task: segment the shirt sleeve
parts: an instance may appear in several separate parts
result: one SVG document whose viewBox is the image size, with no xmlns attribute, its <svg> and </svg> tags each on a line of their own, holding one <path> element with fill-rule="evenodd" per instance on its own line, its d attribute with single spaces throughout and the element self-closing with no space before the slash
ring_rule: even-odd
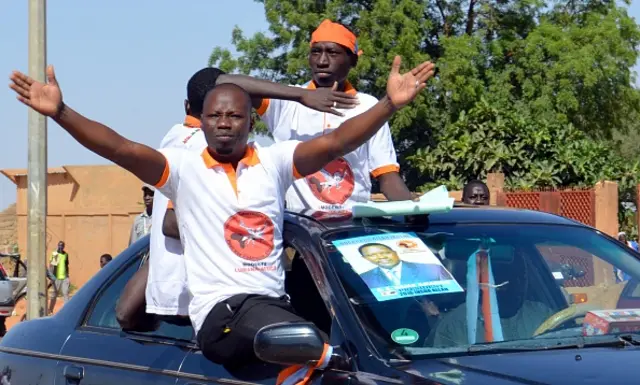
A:
<svg viewBox="0 0 640 385">
<path fill-rule="evenodd" d="M 368 160 L 370 173 L 375 178 L 390 172 L 399 172 L 399 165 L 397 161 L 397 157 L 388 123 L 385 123 L 383 127 L 368 141 Z"/>
<path fill-rule="evenodd" d="M 294 152 L 300 141 L 296 140 L 287 141 L 276 143 L 268 147 L 280 182 L 284 192 L 292 185 L 295 180 L 302 177 L 295 167 L 293 159 Z"/>
<path fill-rule="evenodd" d="M 260 118 L 267 126 L 269 132 L 273 134 L 277 126 L 283 110 L 285 103 L 285 101 L 277 99 L 263 99 L 261 104 L 257 111 Z"/>
<path fill-rule="evenodd" d="M 155 186 L 160 192 L 170 200 L 175 200 L 177 190 L 180 180 L 180 172 L 181 166 L 184 160 L 184 155 L 186 150 L 175 148 L 165 148 L 158 151 L 163 154 L 165 158 L 165 167 L 161 179 Z"/>
</svg>

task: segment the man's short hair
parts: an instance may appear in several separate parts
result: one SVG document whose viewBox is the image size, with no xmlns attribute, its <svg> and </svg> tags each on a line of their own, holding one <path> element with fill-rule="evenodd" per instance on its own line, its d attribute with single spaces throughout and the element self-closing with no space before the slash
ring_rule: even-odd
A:
<svg viewBox="0 0 640 385">
<path fill-rule="evenodd" d="M 373 246 L 376 246 L 385 248 L 391 251 L 395 251 L 389 246 L 384 244 L 378 243 L 366 243 L 368 244 L 361 245 L 358 249 L 359 253 L 364 256 L 364 255 L 362 251 L 365 248 Z"/>
<path fill-rule="evenodd" d="M 206 67 L 195 73 L 190 79 L 187 84 L 187 97 L 191 111 L 194 115 L 198 115 L 202 114 L 204 101 L 208 92 L 216 86 L 216 83 L 219 76 L 225 74 L 222 70 L 212 67 Z"/>
<path fill-rule="evenodd" d="M 221 92 L 225 89 L 233 90 L 242 94 L 245 99 L 246 104 L 247 103 L 246 107 L 250 114 L 252 107 L 252 102 L 251 95 L 242 87 L 236 84 L 232 83 L 224 83 L 217 86 L 213 89 L 209 90 L 205 96 L 205 100 L 209 93 L 215 92 Z"/>
<path fill-rule="evenodd" d="M 489 189 L 487 185 L 483 182 L 479 180 L 475 179 L 471 180 L 464 186 L 463 191 L 463 198 L 469 196 L 474 186 L 479 186 L 483 188 L 487 193 L 489 193 Z"/>
<path fill-rule="evenodd" d="M 105 254 L 101 255 L 100 260 L 105 259 L 106 261 L 110 261 L 112 260 L 112 256 L 111 255 L 107 253 L 108 254 Z"/>
</svg>

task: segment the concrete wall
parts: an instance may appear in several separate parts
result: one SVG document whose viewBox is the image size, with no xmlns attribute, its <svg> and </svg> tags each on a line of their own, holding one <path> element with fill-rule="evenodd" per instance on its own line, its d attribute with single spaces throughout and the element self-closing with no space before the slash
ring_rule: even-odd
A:
<svg viewBox="0 0 640 385">
<path fill-rule="evenodd" d="M 64 240 L 70 257 L 70 276 L 72 284 L 78 288 L 99 270 L 99 256 L 104 253 L 111 253 L 114 257 L 127 247 L 131 226 L 135 217 L 143 210 L 141 183 L 134 175 L 119 167 L 110 166 L 67 166 L 49 170 L 48 181 L 47 249 L 48 257 L 57 246 L 58 241 Z M 18 245 L 23 256 L 27 256 L 27 185 L 26 170 L 2 170 L 1 172 L 17 185 L 17 197 L 16 208 Z"/>
</svg>

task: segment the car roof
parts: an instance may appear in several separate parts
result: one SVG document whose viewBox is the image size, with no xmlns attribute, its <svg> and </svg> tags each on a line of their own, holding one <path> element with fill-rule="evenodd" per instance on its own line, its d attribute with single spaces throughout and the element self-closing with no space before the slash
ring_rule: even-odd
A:
<svg viewBox="0 0 640 385">
<path fill-rule="evenodd" d="M 573 226 L 587 226 L 574 220 L 554 214 L 538 211 L 496 206 L 477 206 L 457 204 L 449 212 L 429 214 L 429 225 L 435 225 L 465 223 L 510 224 L 539 224 Z M 358 218 L 318 220 L 312 217 L 313 212 L 308 210 L 301 210 L 297 211 L 287 210 L 285 217 L 286 222 L 300 223 L 304 217 L 304 227 L 312 225 L 321 230 L 337 229 L 364 225 L 363 220 L 369 220 L 368 225 L 375 223 L 390 223 L 402 221 L 402 217 L 386 218 Z"/>
</svg>

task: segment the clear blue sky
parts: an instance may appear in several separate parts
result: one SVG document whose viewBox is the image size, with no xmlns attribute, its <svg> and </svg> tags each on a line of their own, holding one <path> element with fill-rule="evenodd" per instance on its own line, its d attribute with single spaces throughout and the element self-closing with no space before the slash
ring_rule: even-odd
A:
<svg viewBox="0 0 640 385">
<path fill-rule="evenodd" d="M 181 121 L 184 115 L 183 101 L 186 96 L 186 82 L 193 73 L 206 65 L 212 49 L 216 46 L 231 47 L 231 33 L 234 25 L 238 25 L 248 34 L 267 30 L 263 5 L 250 0 L 190 0 L 186 1 L 164 0 L 89 0 L 48 1 L 47 17 L 48 53 L 47 62 L 54 65 L 67 103 L 85 115 L 108 125 L 130 139 L 156 147 L 164 135 L 172 125 Z M 13 93 L 7 86 L 9 73 L 14 69 L 28 71 L 28 1 L 3 1 L 0 14 L 0 73 L 6 81 L 0 91 L 1 131 L 5 141 L 0 152 L 0 168 L 27 168 L 27 109 L 16 100 Z M 55 167 L 63 165 L 106 164 L 104 160 L 76 143 L 64 130 L 49 119 L 48 130 L 48 166 Z M 15 201 L 15 185 L 0 174 L 0 211 Z"/>
<path fill-rule="evenodd" d="M 60 0 L 48 2 L 47 18 L 48 48 L 48 63 L 54 64 L 67 103 L 77 110 L 112 127 L 128 138 L 156 147 L 170 126 L 182 120 L 186 81 L 193 73 L 207 64 L 208 56 L 214 46 L 231 47 L 231 33 L 234 25 L 239 25 L 248 35 L 258 31 L 268 31 L 263 6 L 251 0 L 197 0 L 179 1 L 171 0 L 103 1 Z M 28 1 L 3 1 L 0 16 L 0 73 L 6 80 L 13 69 L 27 71 L 28 53 Z M 1 133 L 4 141 L 0 155 L 0 168 L 25 168 L 27 164 L 27 109 L 16 101 L 12 91 L 0 88 Z M 107 162 L 80 146 L 56 124 L 49 120 L 48 143 L 48 167 L 87 164 L 103 164 Z M 15 185 L 0 175 L 0 210 L 15 201 Z M 636 0 L 631 8 L 631 13 L 640 20 L 640 6 Z"/>
</svg>

